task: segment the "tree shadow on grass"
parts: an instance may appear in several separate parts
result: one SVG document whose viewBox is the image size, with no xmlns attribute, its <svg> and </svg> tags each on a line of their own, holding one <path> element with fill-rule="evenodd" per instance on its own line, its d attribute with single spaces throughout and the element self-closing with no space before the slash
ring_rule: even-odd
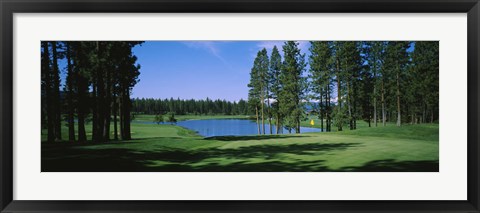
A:
<svg viewBox="0 0 480 213">
<path fill-rule="evenodd" d="M 247 161 L 243 161 L 231 163 L 227 165 L 223 165 L 217 162 L 212 162 L 205 165 L 197 166 L 193 167 L 196 171 L 217 172 L 314 172 L 322 172 L 331 171 L 324 165 L 325 161 L 323 160 L 318 160 L 314 161 L 307 161 L 285 162 L 280 161 L 258 162 L 255 163 Z"/>
<path fill-rule="evenodd" d="M 276 145 L 259 145 L 242 147 L 235 149 L 215 149 L 207 150 L 206 153 L 210 156 L 221 156 L 232 159 L 237 158 L 254 158 L 261 157 L 268 160 L 276 157 L 280 154 L 310 155 L 318 155 L 327 152 L 344 150 L 353 147 L 359 146 L 359 143 L 327 143 L 323 144 L 315 143 L 309 143 L 305 144 L 294 144 L 286 145 L 282 144 Z"/>
<path fill-rule="evenodd" d="M 136 150 L 119 147 L 108 147 L 96 149 L 86 149 L 82 147 L 70 147 L 66 146 L 52 147 L 42 147 L 42 172 L 107 172 L 111 171 L 122 172 L 129 172 L 140 171 L 144 172 L 153 171 L 173 172 L 184 171 L 241 171 L 256 172 L 275 171 L 279 172 L 290 171 L 327 171 L 326 167 L 321 165 L 320 161 L 315 162 L 295 160 L 294 162 L 283 162 L 276 159 L 280 159 L 279 154 L 314 155 L 337 150 L 342 150 L 359 145 L 354 143 L 334 143 L 330 144 L 301 144 L 279 145 L 261 145 L 242 147 L 235 149 L 202 149 L 193 151 L 180 149 L 159 148 L 152 150 Z M 218 162 L 205 162 L 204 160 L 212 158 L 221 159 L 231 161 L 233 163 L 223 164 L 220 159 Z M 252 162 L 251 159 L 262 159 L 262 162 Z"/>
<path fill-rule="evenodd" d="M 128 141 L 114 141 L 114 140 L 106 142 L 100 142 L 102 143 L 89 141 L 85 142 L 71 142 L 67 141 L 55 142 L 41 142 L 42 149 L 44 148 L 53 149 L 57 148 L 74 147 L 82 147 L 95 145 L 96 146 L 110 145 L 131 144 L 138 144 L 138 142 L 135 142 L 133 138 L 132 140 Z"/>
<path fill-rule="evenodd" d="M 361 166 L 357 167 L 345 167 L 340 169 L 340 171 L 351 172 L 439 172 L 439 162 L 433 160 L 429 161 L 425 160 L 421 161 L 397 161 L 393 159 L 387 159 L 385 160 L 377 160 L 369 162 Z"/>
<path fill-rule="evenodd" d="M 211 148 L 194 150 L 175 149 L 164 147 L 156 147 L 151 150 L 137 150 L 122 146 L 104 146 L 93 148 L 81 146 L 42 146 L 42 172 L 439 172 L 439 161 L 395 161 L 394 159 L 376 160 L 357 167 L 345 167 L 338 169 L 331 169 L 326 166 L 324 160 L 304 160 L 304 157 L 333 153 L 362 145 L 357 143 L 307 143 L 305 144 L 266 144 L 228 149 Z M 285 154 L 292 154 L 299 159 L 285 158 Z"/>
</svg>

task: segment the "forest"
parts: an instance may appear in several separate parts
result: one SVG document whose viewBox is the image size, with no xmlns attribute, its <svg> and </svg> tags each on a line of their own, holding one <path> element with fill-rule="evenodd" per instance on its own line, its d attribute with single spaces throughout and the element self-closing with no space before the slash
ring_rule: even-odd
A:
<svg viewBox="0 0 480 213">
<path fill-rule="evenodd" d="M 269 56 L 265 47 L 257 53 L 251 73 L 249 96 L 248 101 L 250 108 L 254 110 L 258 128 L 258 134 L 265 134 L 265 121 L 276 123 L 276 134 L 281 126 L 294 129 L 296 133 L 300 133 L 300 122 L 306 118 L 306 105 L 315 100 L 322 131 L 332 131 L 332 126 L 341 132 L 345 127 L 354 130 L 357 126 L 357 121 L 362 120 L 368 122 L 368 126 L 385 126 L 387 122 L 395 122 L 396 126 L 400 126 L 404 123 L 414 124 L 439 122 L 439 42 L 433 41 L 322 41 L 311 41 L 309 57 L 301 53 L 298 42 L 288 41 L 282 46 L 283 52 L 283 60 L 276 45 Z"/>
<path fill-rule="evenodd" d="M 366 121 L 369 127 L 385 126 L 388 122 L 394 122 L 398 127 L 405 123 L 414 124 L 438 122 L 439 105 L 439 43 L 434 41 L 311 41 L 308 54 L 302 53 L 297 41 L 288 41 L 281 47 L 282 53 L 275 45 L 269 55 L 264 47 L 258 52 L 252 65 L 248 87 L 248 100 L 231 101 L 206 99 L 202 100 L 173 98 L 158 99 L 150 98 L 130 98 L 131 92 L 137 82 L 140 71 L 136 56 L 132 52 L 132 48 L 144 42 L 75 41 L 42 41 L 42 126 L 47 130 L 47 141 L 87 141 L 85 123 L 92 122 L 92 141 L 131 140 L 130 125 L 136 114 L 162 115 L 167 113 L 179 115 L 247 115 L 256 120 L 258 128 L 257 134 L 278 134 L 281 127 L 300 133 L 301 122 L 307 120 L 309 115 L 318 115 L 321 131 L 341 131 L 345 128 L 352 130 L 356 129 L 358 121 Z M 59 63 L 61 59 L 65 64 L 65 85 L 60 85 L 60 76 Z M 68 139 L 62 138 L 62 121 L 68 126 Z M 265 130 L 265 123 L 269 123 L 270 131 Z M 113 136 L 109 133 L 113 127 Z"/>
<path fill-rule="evenodd" d="M 213 100 L 207 98 L 204 100 L 200 100 L 190 99 L 186 100 L 177 98 L 177 99 L 169 98 L 171 99 L 135 98 L 132 104 L 132 112 L 139 114 L 148 114 L 152 115 L 157 114 L 162 114 L 173 113 L 177 115 L 247 115 L 250 113 L 247 101 L 241 99 L 238 101 L 229 101 L 217 99 Z"/>
<path fill-rule="evenodd" d="M 269 56 L 266 49 L 259 50 L 251 68 L 248 101 L 241 100 L 237 103 L 224 100 L 198 100 L 137 98 L 133 100 L 133 112 L 141 114 L 165 114 L 171 112 L 180 115 L 254 115 L 258 126 L 258 134 L 265 134 L 265 123 L 275 124 L 276 130 L 269 132 L 278 134 L 280 128 L 294 129 L 299 134 L 301 121 L 307 119 L 307 113 L 317 114 L 320 121 L 322 131 L 331 131 L 333 126 L 340 132 L 344 128 L 355 129 L 359 120 L 367 122 L 369 126 L 385 126 L 387 122 L 395 122 L 398 127 L 403 123 L 415 124 L 438 122 L 438 89 L 439 50 L 438 42 L 430 41 L 392 41 L 388 42 L 380 41 L 312 41 L 309 50 L 309 57 L 301 53 L 297 42 L 289 41 L 282 46 L 284 59 L 275 45 Z"/>
<path fill-rule="evenodd" d="M 41 117 L 42 127 L 47 129 L 47 141 L 51 142 L 64 140 L 86 142 L 87 138 L 85 127 L 87 122 L 92 122 L 92 142 L 102 142 L 111 140 L 110 129 L 112 121 L 114 130 L 113 139 L 130 140 L 131 136 L 130 124 L 131 108 L 131 99 L 130 94 L 132 89 L 138 81 L 140 66 L 136 64 L 137 57 L 132 54 L 132 48 L 144 42 L 102 41 L 42 41 L 41 62 Z M 60 60 L 66 61 L 66 78 L 65 85 L 61 85 L 59 65 Z M 68 139 L 62 138 L 62 121 L 66 121 L 68 128 Z"/>
</svg>

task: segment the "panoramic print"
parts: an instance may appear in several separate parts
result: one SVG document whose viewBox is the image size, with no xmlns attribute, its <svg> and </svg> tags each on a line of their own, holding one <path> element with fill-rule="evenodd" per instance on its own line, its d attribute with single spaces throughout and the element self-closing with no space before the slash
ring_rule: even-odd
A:
<svg viewBox="0 0 480 213">
<path fill-rule="evenodd" d="M 439 172 L 439 41 L 42 41 L 40 45 L 41 63 L 41 172 Z"/>
</svg>

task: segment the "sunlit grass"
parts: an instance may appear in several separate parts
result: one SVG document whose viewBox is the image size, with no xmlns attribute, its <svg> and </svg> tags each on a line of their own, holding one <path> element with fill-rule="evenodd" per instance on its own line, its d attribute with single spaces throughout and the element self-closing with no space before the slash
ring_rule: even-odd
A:
<svg viewBox="0 0 480 213">
<path fill-rule="evenodd" d="M 66 142 L 59 142 L 63 145 L 42 143 L 42 171 L 195 171 L 247 171 L 251 172 L 274 171 L 280 172 L 293 171 L 438 171 L 439 148 L 438 137 L 438 124 L 407 125 L 400 127 L 389 125 L 385 127 L 375 127 L 359 126 L 358 130 L 338 132 L 294 134 L 290 135 L 238 136 L 203 138 L 191 131 L 178 126 L 167 124 L 150 124 L 132 123 L 132 136 L 134 140 L 126 142 L 120 141 L 97 144 L 77 144 Z M 87 130 L 92 128 L 87 125 Z"/>
</svg>

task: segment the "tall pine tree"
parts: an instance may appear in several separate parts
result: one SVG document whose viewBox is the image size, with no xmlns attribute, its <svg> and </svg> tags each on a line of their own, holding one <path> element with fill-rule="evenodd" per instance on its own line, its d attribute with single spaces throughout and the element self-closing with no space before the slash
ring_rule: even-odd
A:
<svg viewBox="0 0 480 213">
<path fill-rule="evenodd" d="M 299 43 L 294 41 L 287 41 L 283 46 L 284 56 L 284 60 L 282 68 L 281 80 L 282 88 L 280 99 L 280 110 L 285 117 L 284 119 L 287 127 L 294 129 L 296 133 L 300 133 L 300 122 L 304 115 L 303 101 L 305 100 L 307 83 L 306 79 L 303 75 L 306 66 L 305 59 L 305 54 L 302 54 L 299 48 Z"/>
</svg>

